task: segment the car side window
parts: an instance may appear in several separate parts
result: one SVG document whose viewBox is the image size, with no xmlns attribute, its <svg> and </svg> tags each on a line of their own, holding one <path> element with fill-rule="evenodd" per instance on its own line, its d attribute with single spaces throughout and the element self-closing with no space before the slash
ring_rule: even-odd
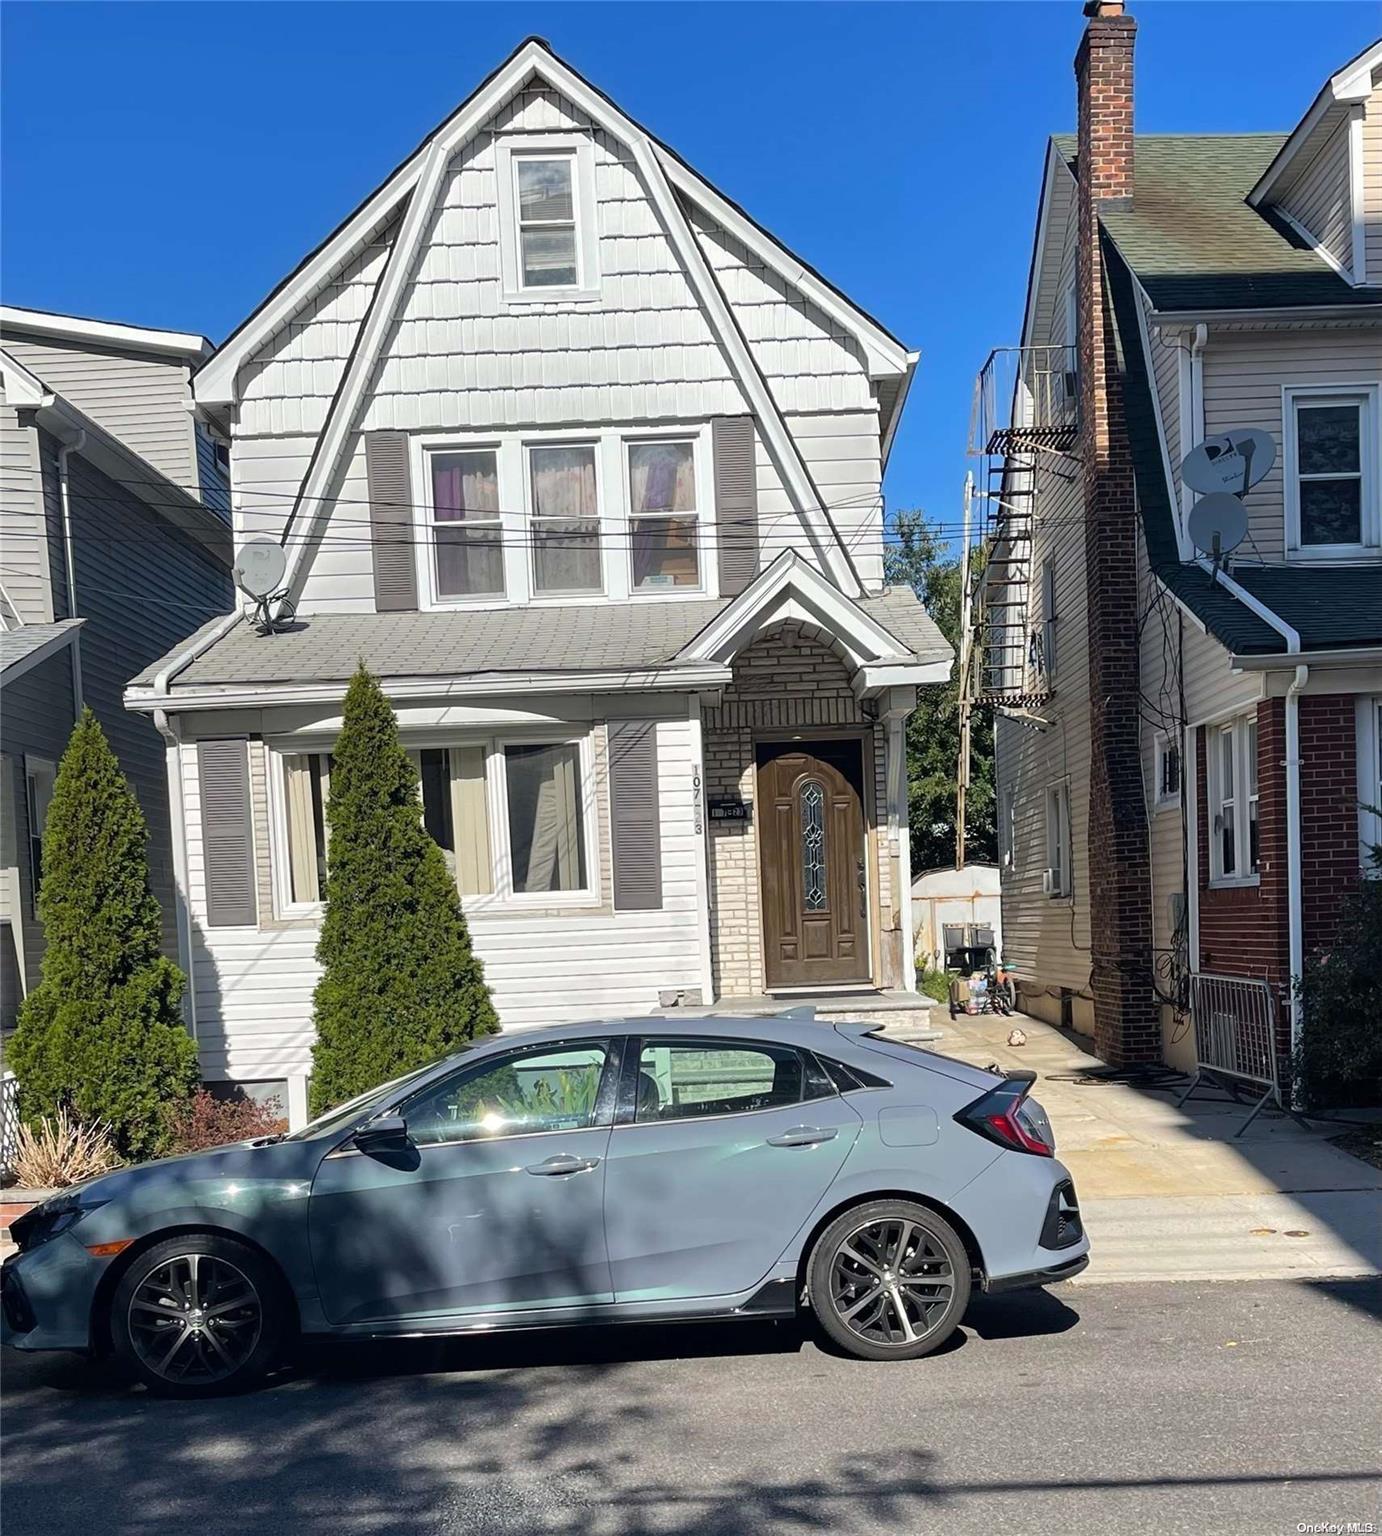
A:
<svg viewBox="0 0 1382 1536">
<path fill-rule="evenodd" d="M 635 1124 L 747 1112 L 790 1105 L 821 1095 L 816 1072 L 809 1077 L 802 1054 L 793 1048 L 766 1044 L 689 1039 L 644 1041 L 638 1065 Z"/>
<path fill-rule="evenodd" d="M 515 1054 L 466 1069 L 424 1090 L 401 1107 L 411 1140 L 420 1146 L 586 1128 L 595 1124 L 599 1088 L 609 1048 L 605 1040 Z"/>
</svg>

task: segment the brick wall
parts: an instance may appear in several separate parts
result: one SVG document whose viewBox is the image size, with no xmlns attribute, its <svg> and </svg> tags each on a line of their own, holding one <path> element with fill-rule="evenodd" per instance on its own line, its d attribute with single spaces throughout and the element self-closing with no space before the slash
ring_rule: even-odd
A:
<svg viewBox="0 0 1382 1536">
<path fill-rule="evenodd" d="M 1356 886 L 1360 875 L 1356 703 L 1353 695 L 1306 695 L 1300 697 L 1302 894 L 1303 936 L 1306 955 L 1327 948 L 1335 937 L 1340 903 Z"/>
<path fill-rule="evenodd" d="M 873 803 L 864 807 L 876 868 L 885 878 L 872 881 L 871 907 L 884 934 L 891 933 L 897 920 L 896 851 L 889 838 L 886 802 L 885 735 L 852 692 L 847 667 L 829 647 L 829 637 L 814 626 L 790 620 L 760 637 L 734 660 L 734 681 L 726 687 L 720 707 L 703 712 L 706 799 L 737 795 L 751 808 L 748 822 L 708 821 L 712 963 L 716 996 L 757 995 L 765 989 L 755 798 L 755 738 L 805 728 L 864 728 L 866 790 L 871 753 L 873 760 Z M 882 982 L 897 985 L 896 964 L 890 956 Z"/>
<path fill-rule="evenodd" d="M 1127 205 L 1133 193 L 1133 50 L 1136 26 L 1115 0 L 1105 0 L 1092 15 L 1077 55 L 1078 119 L 1077 285 L 1081 475 L 1084 501 L 1091 747 L 1091 775 L 1088 850 L 1090 906 L 1096 917 L 1091 930 L 1091 989 L 1094 995 L 1095 1049 L 1114 1065 L 1157 1060 L 1160 1055 L 1160 1029 L 1153 989 L 1150 865 L 1140 749 L 1139 686 L 1137 559 L 1137 514 L 1131 457 L 1127 440 L 1114 322 L 1099 245 L 1099 209 Z"/>
</svg>

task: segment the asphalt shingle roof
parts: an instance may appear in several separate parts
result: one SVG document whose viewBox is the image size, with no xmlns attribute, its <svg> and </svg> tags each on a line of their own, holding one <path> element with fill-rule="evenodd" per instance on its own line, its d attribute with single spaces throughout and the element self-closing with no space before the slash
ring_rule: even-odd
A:
<svg viewBox="0 0 1382 1536">
<path fill-rule="evenodd" d="M 728 605 L 728 600 L 515 608 L 468 612 L 386 613 L 311 616 L 278 633 L 263 636 L 247 622 L 238 625 L 172 680 L 173 691 L 202 686 L 347 680 L 362 659 L 379 677 L 466 676 L 542 672 L 549 673 L 632 670 L 673 664 L 678 653 Z M 858 605 L 919 660 L 949 659 L 952 650 L 911 590 L 898 587 Z M 148 686 L 165 663 L 160 660 L 133 679 L 133 686 Z M 176 647 L 179 653 L 194 642 L 188 639 Z"/>
<path fill-rule="evenodd" d="M 12 630 L 0 630 L 0 677 L 55 638 L 81 627 L 82 620 L 63 620 L 53 623 L 26 624 Z"/>
<path fill-rule="evenodd" d="M 1137 135 L 1134 142 L 1134 190 L 1131 209 L 1102 211 L 1101 221 L 1158 311 L 1382 304 L 1382 288 L 1351 286 L 1281 219 L 1248 206 L 1246 197 L 1285 141 L 1286 134 Z M 1073 167 L 1075 152 L 1074 136 L 1061 135 L 1055 144 Z"/>
</svg>

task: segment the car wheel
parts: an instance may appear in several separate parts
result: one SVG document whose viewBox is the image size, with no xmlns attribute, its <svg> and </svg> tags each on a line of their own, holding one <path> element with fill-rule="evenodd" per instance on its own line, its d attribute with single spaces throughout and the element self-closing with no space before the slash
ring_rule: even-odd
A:
<svg viewBox="0 0 1382 1536">
<path fill-rule="evenodd" d="M 110 1331 L 115 1357 L 125 1370 L 160 1395 L 188 1398 L 239 1391 L 259 1381 L 277 1362 L 287 1329 L 288 1311 L 281 1279 L 270 1263 L 248 1245 L 213 1234 L 190 1234 L 161 1241 L 138 1256 L 119 1280 L 111 1302 Z"/>
<path fill-rule="evenodd" d="M 879 1360 L 915 1359 L 934 1350 L 952 1334 L 967 1306 L 971 1288 L 970 1264 L 964 1245 L 950 1224 L 927 1207 L 898 1198 L 871 1202 L 846 1211 L 826 1228 L 814 1246 L 808 1270 L 808 1293 L 818 1322 L 834 1342 L 860 1359 Z"/>
</svg>

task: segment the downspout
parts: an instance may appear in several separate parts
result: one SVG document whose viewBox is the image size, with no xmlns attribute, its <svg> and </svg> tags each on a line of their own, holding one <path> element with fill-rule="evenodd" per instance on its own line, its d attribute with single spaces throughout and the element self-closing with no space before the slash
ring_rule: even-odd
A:
<svg viewBox="0 0 1382 1536">
<path fill-rule="evenodd" d="M 1195 326 L 1190 349 L 1190 370 L 1191 416 L 1193 432 L 1196 443 L 1202 440 L 1205 434 L 1204 394 L 1203 389 L 1203 353 L 1207 344 L 1209 333 L 1208 326 L 1202 322 Z"/>
<path fill-rule="evenodd" d="M 911 994 L 916 988 L 915 938 L 913 928 L 913 915 L 908 796 L 906 723 L 910 708 L 902 711 L 890 710 L 887 717 L 888 733 L 888 753 L 891 783 L 889 787 L 889 817 L 897 852 L 898 908 L 902 955 L 901 976 L 902 990 Z"/>
<path fill-rule="evenodd" d="M 183 795 L 180 728 L 161 707 L 152 711 L 152 721 L 164 739 L 174 872 L 176 921 L 180 965 L 187 980 L 184 1002 L 184 1016 L 194 1043 L 198 1036 L 186 841 L 186 815 Z"/>
<path fill-rule="evenodd" d="M 1288 889 L 1288 961 L 1290 976 L 1290 1040 L 1293 1063 L 1300 1040 L 1302 1020 L 1297 984 L 1303 972 L 1303 943 L 1300 758 L 1299 735 L 1299 696 L 1309 677 L 1309 665 L 1298 663 L 1285 696 L 1286 788 Z M 1293 1084 L 1293 1101 L 1297 1095 Z"/>
<path fill-rule="evenodd" d="M 67 619 L 78 617 L 74 536 L 72 527 L 69 468 L 68 463 L 70 453 L 85 446 L 86 432 L 79 429 L 70 441 L 60 441 L 57 456 L 57 466 L 67 597 Z M 70 648 L 73 686 L 74 720 L 81 717 L 84 704 L 84 690 L 81 664 L 80 641 L 80 636 Z"/>
</svg>

